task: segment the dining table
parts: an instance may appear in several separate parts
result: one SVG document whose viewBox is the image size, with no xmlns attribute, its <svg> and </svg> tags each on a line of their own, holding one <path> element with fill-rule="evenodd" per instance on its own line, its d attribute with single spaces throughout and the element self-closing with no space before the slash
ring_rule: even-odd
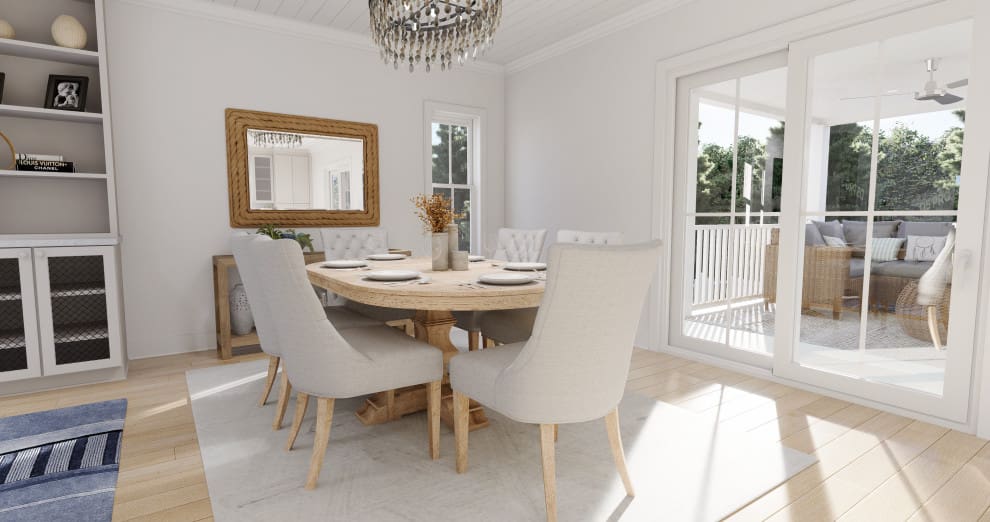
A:
<svg viewBox="0 0 990 522">
<path fill-rule="evenodd" d="M 354 268 L 327 268 L 324 261 L 307 265 L 308 278 L 313 285 L 355 302 L 382 307 L 414 310 L 413 322 L 416 338 L 442 351 L 445 370 L 442 395 L 441 418 L 447 425 L 453 426 L 452 394 L 446 372 L 450 359 L 460 353 L 449 337 L 456 321 L 453 315 L 454 311 L 483 311 L 539 307 L 545 287 L 545 271 L 532 271 L 532 282 L 515 285 L 482 284 L 478 279 L 483 275 L 508 272 L 505 262 L 486 260 L 470 262 L 466 271 L 433 271 L 431 257 L 409 257 L 387 261 L 367 261 L 367 266 Z M 364 425 L 381 424 L 427 408 L 426 388 L 421 385 L 380 392 L 368 398 L 355 413 Z M 373 271 L 399 270 L 420 272 L 420 277 L 407 281 L 378 281 L 368 277 Z M 484 428 L 489 423 L 482 405 L 471 402 L 469 430 Z"/>
</svg>

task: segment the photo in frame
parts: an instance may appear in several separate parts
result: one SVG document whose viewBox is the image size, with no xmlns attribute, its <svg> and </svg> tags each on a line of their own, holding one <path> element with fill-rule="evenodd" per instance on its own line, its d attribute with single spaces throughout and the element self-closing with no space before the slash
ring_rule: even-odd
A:
<svg viewBox="0 0 990 522">
<path fill-rule="evenodd" d="M 82 76 L 50 75 L 48 81 L 45 99 L 44 108 L 60 110 L 78 111 L 83 112 L 85 108 L 89 78 Z"/>
</svg>

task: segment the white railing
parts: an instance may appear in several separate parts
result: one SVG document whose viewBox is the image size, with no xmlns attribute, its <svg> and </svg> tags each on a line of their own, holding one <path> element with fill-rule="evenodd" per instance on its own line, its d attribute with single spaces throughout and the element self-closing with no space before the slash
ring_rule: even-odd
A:
<svg viewBox="0 0 990 522">
<path fill-rule="evenodd" d="M 693 306 L 725 302 L 731 299 L 743 299 L 763 295 L 764 267 L 766 247 L 770 242 L 772 230 L 778 228 L 778 225 L 724 225 L 694 225 L 694 271 Z"/>
</svg>

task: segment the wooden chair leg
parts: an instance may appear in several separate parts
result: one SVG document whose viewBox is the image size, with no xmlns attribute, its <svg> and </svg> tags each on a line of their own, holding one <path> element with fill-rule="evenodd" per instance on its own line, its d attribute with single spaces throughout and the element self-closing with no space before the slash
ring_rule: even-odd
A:
<svg viewBox="0 0 990 522">
<path fill-rule="evenodd" d="M 291 395 L 291 385 L 288 380 L 287 374 L 283 366 L 283 369 L 281 379 L 281 383 L 278 402 L 276 408 L 276 415 L 273 424 L 273 430 L 277 430 L 281 429 L 288 402 Z"/>
<path fill-rule="evenodd" d="M 429 446 L 430 456 L 432 460 L 438 460 L 440 456 L 440 420 L 441 398 L 441 385 L 442 381 L 434 381 L 427 384 L 428 400 L 428 414 Z"/>
<path fill-rule="evenodd" d="M 490 348 L 495 346 L 496 344 L 495 340 L 484 336 L 482 336 L 483 346 L 485 348 Z"/>
<path fill-rule="evenodd" d="M 553 434 L 554 442 L 557 442 L 558 438 L 558 426 L 560 425 L 554 424 L 553 427 Z"/>
<path fill-rule="evenodd" d="M 286 451 L 291 451 L 300 430 L 307 408 L 309 400 L 309 395 L 302 392 L 298 392 L 294 417 L 286 447 Z"/>
<path fill-rule="evenodd" d="M 609 441 L 617 469 L 623 482 L 627 495 L 631 497 L 635 496 L 632 484 L 627 469 L 620 432 L 617 408 L 607 414 L 605 418 Z"/>
<path fill-rule="evenodd" d="M 277 372 L 280 361 L 280 358 L 275 356 L 269 356 L 269 360 L 268 371 L 263 392 L 259 402 L 259 407 L 264 406 L 267 401 L 277 376 Z"/>
<path fill-rule="evenodd" d="M 468 452 L 469 414 L 470 402 L 469 397 L 454 390 L 453 395 L 454 423 L 455 440 L 456 468 L 457 473 L 463 473 L 467 470 L 468 460 Z"/>
<path fill-rule="evenodd" d="M 317 397 L 317 410 L 316 433 L 309 471 L 305 488 L 311 490 L 315 488 L 317 484 L 325 455 L 330 436 L 335 399 L 331 398 Z"/>
<path fill-rule="evenodd" d="M 469 351 L 475 351 L 479 349 L 480 332 L 476 331 L 468 331 Z"/>
<path fill-rule="evenodd" d="M 842 304 L 843 300 L 841 296 L 833 299 L 832 305 L 833 315 L 833 320 L 840 320 L 842 311 Z"/>
<path fill-rule="evenodd" d="M 541 424 L 540 427 L 543 476 L 547 522 L 556 522 L 557 518 L 555 476 L 555 457 L 554 436 L 553 429 L 554 425 L 550 424 Z"/>
</svg>

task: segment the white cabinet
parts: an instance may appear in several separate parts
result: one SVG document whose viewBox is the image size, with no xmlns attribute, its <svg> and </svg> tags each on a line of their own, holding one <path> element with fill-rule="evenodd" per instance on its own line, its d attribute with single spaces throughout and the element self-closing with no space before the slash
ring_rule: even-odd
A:
<svg viewBox="0 0 990 522">
<path fill-rule="evenodd" d="M 31 249 L 25 248 L 0 249 L 0 382 L 41 376 L 40 353 Z"/>
<path fill-rule="evenodd" d="M 18 301 L 21 307 L 19 317 L 12 316 L 15 305 L 6 305 L 0 337 L 0 381 L 55 375 L 123 366 L 120 324 L 119 295 L 115 248 L 111 246 L 0 249 L 0 298 L 10 302 Z M 16 260 L 17 286 L 12 285 L 14 265 L 10 260 Z"/>
</svg>

